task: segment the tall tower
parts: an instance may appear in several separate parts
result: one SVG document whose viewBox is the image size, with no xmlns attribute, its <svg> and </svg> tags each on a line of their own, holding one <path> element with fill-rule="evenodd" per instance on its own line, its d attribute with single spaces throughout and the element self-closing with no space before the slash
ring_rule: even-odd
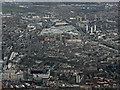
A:
<svg viewBox="0 0 120 90">
<path fill-rule="evenodd" d="M 84 17 L 85 21 L 87 18 L 86 14 Z"/>
<path fill-rule="evenodd" d="M 80 83 L 81 79 L 80 75 L 77 75 L 76 78 L 76 83 Z"/>
<path fill-rule="evenodd" d="M 93 25 L 91 28 L 91 33 L 93 33 Z"/>
<path fill-rule="evenodd" d="M 89 29 L 87 24 L 86 27 L 86 32 L 88 32 L 88 28 Z"/>
<path fill-rule="evenodd" d="M 97 20 L 97 15 L 95 13 L 94 20 Z"/>
<path fill-rule="evenodd" d="M 94 27 L 94 32 L 96 32 L 97 28 L 95 24 Z"/>
<path fill-rule="evenodd" d="M 78 34 L 78 38 L 80 41 L 80 34 Z"/>
</svg>

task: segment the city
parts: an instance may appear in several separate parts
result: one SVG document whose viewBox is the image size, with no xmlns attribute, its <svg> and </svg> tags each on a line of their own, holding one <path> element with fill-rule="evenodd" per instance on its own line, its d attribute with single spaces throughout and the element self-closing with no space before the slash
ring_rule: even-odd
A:
<svg viewBox="0 0 120 90">
<path fill-rule="evenodd" d="M 3 34 L 2 41 L 2 57 L 3 63 L 2 72 L 2 86 L 3 90 L 10 89 L 16 89 L 20 88 L 25 89 L 32 89 L 36 88 L 41 90 L 43 89 L 52 90 L 56 89 L 75 90 L 120 90 L 119 83 L 119 79 L 120 75 L 119 68 L 119 62 L 120 58 L 119 53 L 119 40 L 120 40 L 118 32 L 118 2 L 100 3 L 96 3 L 66 2 L 54 2 L 50 3 L 36 2 L 15 2 L 7 3 L 7 2 L 2 4 L 2 36 Z"/>
</svg>

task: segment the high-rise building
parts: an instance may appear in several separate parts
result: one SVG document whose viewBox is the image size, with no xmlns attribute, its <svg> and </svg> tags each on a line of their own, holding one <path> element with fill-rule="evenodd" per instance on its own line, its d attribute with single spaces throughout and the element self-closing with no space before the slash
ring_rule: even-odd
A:
<svg viewBox="0 0 120 90">
<path fill-rule="evenodd" d="M 96 32 L 97 28 L 95 24 L 94 27 L 94 32 Z"/>
<path fill-rule="evenodd" d="M 93 25 L 91 28 L 91 33 L 93 33 Z"/>
<path fill-rule="evenodd" d="M 80 83 L 81 80 L 80 75 L 77 75 L 76 78 L 76 83 Z"/>
<path fill-rule="evenodd" d="M 73 38 L 73 35 L 71 33 L 70 37 L 72 41 Z"/>
<path fill-rule="evenodd" d="M 77 20 L 81 22 L 82 22 L 82 17 L 78 16 L 77 15 Z"/>
<path fill-rule="evenodd" d="M 87 24 L 86 27 L 86 32 L 88 32 L 88 28 L 89 29 Z"/>
<path fill-rule="evenodd" d="M 95 13 L 94 20 L 97 20 L 97 15 Z"/>
<path fill-rule="evenodd" d="M 80 41 L 80 34 L 78 34 L 78 38 Z"/>
<path fill-rule="evenodd" d="M 85 21 L 87 18 L 86 14 L 84 17 Z"/>
</svg>

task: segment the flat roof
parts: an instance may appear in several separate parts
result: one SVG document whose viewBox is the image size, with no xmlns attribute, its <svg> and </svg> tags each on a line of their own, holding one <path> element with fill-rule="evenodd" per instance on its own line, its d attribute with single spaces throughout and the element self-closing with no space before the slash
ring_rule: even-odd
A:
<svg viewBox="0 0 120 90">
<path fill-rule="evenodd" d="M 71 32 L 75 30 L 75 27 L 71 25 L 66 25 L 68 26 L 61 26 L 57 27 L 53 26 L 50 28 L 46 28 L 42 30 L 41 35 L 48 34 L 52 34 L 63 33 L 67 33 Z"/>
</svg>

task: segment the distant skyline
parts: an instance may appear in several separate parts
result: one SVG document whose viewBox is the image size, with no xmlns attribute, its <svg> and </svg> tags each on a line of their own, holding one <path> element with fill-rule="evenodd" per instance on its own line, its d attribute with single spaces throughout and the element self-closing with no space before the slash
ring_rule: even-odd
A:
<svg viewBox="0 0 120 90">
<path fill-rule="evenodd" d="M 0 0 L 0 1 L 5 2 L 119 2 L 120 0 Z"/>
</svg>

